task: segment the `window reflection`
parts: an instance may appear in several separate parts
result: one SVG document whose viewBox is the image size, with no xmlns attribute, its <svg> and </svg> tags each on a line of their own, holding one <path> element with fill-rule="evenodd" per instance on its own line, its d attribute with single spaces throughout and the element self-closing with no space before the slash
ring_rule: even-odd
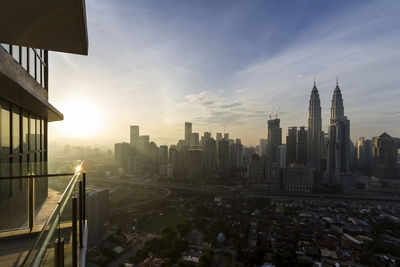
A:
<svg viewBox="0 0 400 267">
<path fill-rule="evenodd" d="M 9 53 L 10 53 L 10 45 L 6 44 L 1 44 L 2 47 Z"/>
<path fill-rule="evenodd" d="M 35 135 L 36 134 L 35 130 L 36 126 L 36 122 L 34 117 L 31 117 L 30 120 L 30 126 L 29 139 L 29 143 L 30 151 L 32 151 L 36 150 L 35 141 L 36 140 Z"/>
<path fill-rule="evenodd" d="M 1 154 L 2 158 L 5 156 L 10 154 L 10 112 L 8 107 L 3 104 L 1 110 Z"/>
<path fill-rule="evenodd" d="M 28 69 L 28 60 L 27 49 L 29 48 L 23 47 L 21 49 L 21 64 L 23 68 L 27 71 Z"/>
<path fill-rule="evenodd" d="M 12 48 L 12 55 L 17 62 L 20 63 L 20 52 L 19 54 L 20 47 L 18 46 L 13 45 Z"/>
<path fill-rule="evenodd" d="M 20 117 L 19 110 L 18 110 L 14 108 L 13 111 L 12 120 L 12 141 L 13 139 L 12 145 L 13 153 L 20 153 Z"/>
<path fill-rule="evenodd" d="M 26 153 L 28 150 L 28 117 L 24 114 L 22 118 L 22 139 L 23 153 Z"/>
</svg>

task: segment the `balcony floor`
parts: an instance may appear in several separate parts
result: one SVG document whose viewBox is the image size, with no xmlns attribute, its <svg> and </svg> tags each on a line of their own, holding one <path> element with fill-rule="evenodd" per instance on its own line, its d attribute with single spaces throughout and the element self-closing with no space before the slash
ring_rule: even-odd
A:
<svg viewBox="0 0 400 267">
<path fill-rule="evenodd" d="M 0 266 L 4 267 L 9 266 L 20 266 L 28 252 L 37 238 L 41 231 L 43 226 L 54 209 L 61 196 L 60 192 L 48 188 L 48 196 L 45 201 L 42 205 L 37 211 L 35 218 L 34 225 L 36 226 L 32 229 L 31 233 L 27 227 L 27 224 L 22 225 L 20 229 L 10 231 L 0 232 Z"/>
</svg>

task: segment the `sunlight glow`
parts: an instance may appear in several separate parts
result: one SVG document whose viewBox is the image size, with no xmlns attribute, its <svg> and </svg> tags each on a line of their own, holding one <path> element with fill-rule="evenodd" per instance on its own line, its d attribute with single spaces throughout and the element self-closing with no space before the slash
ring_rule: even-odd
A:
<svg viewBox="0 0 400 267">
<path fill-rule="evenodd" d="M 101 123 L 101 112 L 99 108 L 89 99 L 76 96 L 74 98 L 67 100 L 59 105 L 60 109 L 59 109 L 64 115 L 64 120 L 60 122 L 57 122 L 57 131 L 61 132 L 63 136 L 75 138 L 89 137 L 96 136 L 99 131 Z"/>
</svg>

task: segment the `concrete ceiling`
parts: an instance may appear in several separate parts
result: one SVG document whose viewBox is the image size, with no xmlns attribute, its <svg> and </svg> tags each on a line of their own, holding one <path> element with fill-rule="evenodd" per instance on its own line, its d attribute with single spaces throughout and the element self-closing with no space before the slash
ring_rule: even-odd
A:
<svg viewBox="0 0 400 267">
<path fill-rule="evenodd" d="M 0 2 L 0 42 L 3 43 L 62 52 L 86 55 L 88 54 L 88 41 L 86 17 L 85 0 L 5 0 Z"/>
</svg>

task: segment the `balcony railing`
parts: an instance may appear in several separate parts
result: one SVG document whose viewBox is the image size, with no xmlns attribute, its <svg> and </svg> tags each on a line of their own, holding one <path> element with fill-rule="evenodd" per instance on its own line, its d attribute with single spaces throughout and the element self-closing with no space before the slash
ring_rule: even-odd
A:
<svg viewBox="0 0 400 267">
<path fill-rule="evenodd" d="M 34 167 L 26 176 L 0 177 L 0 183 L 2 200 L 0 207 L 2 214 L 6 219 L 1 221 L 0 239 L 7 251 L 7 244 L 11 247 L 20 246 L 19 255 L 11 263 L 9 255 L 7 259 L 9 264 L 21 266 L 79 266 L 80 258 L 84 258 L 86 247 L 86 238 L 87 234 L 85 217 L 86 174 L 83 170 L 84 161 L 73 164 L 75 168 L 68 167 L 64 164 L 47 164 L 45 174 L 33 174 Z M 5 264 L 4 259 L 0 254 L 0 265 Z M 58 172 L 53 171 L 58 167 Z M 65 170 L 72 170 L 66 173 Z M 10 197 L 10 192 L 14 193 Z"/>
<path fill-rule="evenodd" d="M 14 45 L 2 44 L 1 45 L 4 49 L 13 56 L 13 57 L 30 75 L 40 86 L 47 90 L 48 90 L 48 51 L 40 49 L 35 49 L 27 47 L 18 46 Z"/>
</svg>

